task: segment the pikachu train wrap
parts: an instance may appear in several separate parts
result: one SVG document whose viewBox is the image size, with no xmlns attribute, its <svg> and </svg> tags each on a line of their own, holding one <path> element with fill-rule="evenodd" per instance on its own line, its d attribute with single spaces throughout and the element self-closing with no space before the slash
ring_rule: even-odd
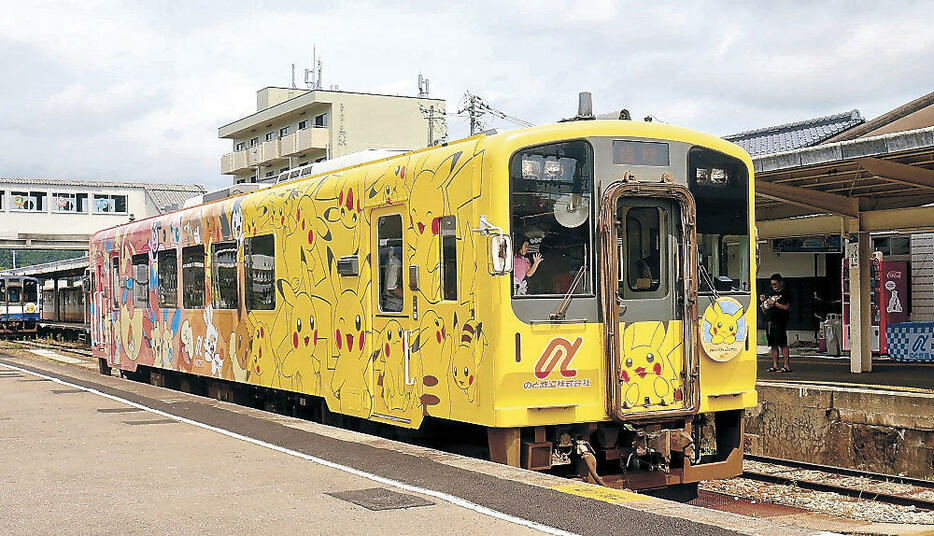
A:
<svg viewBox="0 0 934 536">
<path fill-rule="evenodd" d="M 624 468 L 622 485 L 645 488 L 687 483 L 739 473 L 743 408 L 755 406 L 755 349 L 746 326 L 755 326 L 754 281 L 751 276 L 752 166 L 747 153 L 721 139 L 676 127 L 620 121 L 579 121 L 476 137 L 269 188 L 104 230 L 91 237 L 92 343 L 96 358 L 122 370 L 163 369 L 318 397 L 331 411 L 415 429 L 429 416 L 487 426 L 492 459 L 536 469 L 569 463 L 590 451 L 600 467 Z M 577 173 L 588 181 L 590 215 L 578 232 L 587 233 L 583 282 L 562 319 L 550 319 L 572 278 L 555 273 L 554 289 L 529 298 L 517 295 L 512 275 L 493 270 L 494 239 L 537 227 L 516 216 L 514 162 L 521 151 L 570 140 L 584 141 L 590 160 L 577 162 Z M 735 288 L 728 303 L 701 292 L 695 220 L 709 213 L 688 180 L 698 158 L 728 158 L 740 171 L 745 237 L 740 254 L 745 288 Z M 671 217 L 659 228 L 673 238 L 654 262 L 663 273 L 620 293 L 606 289 L 623 285 L 629 236 L 614 228 L 615 207 L 632 201 L 649 203 Z M 401 306 L 385 306 L 385 244 L 401 245 Z M 618 140 L 666 144 L 670 163 L 629 161 Z M 647 298 L 625 295 L 653 278 L 666 288 Z M 384 241 L 378 222 L 402 222 L 397 241 Z M 538 283 L 561 260 L 556 248 L 543 261 Z M 533 202 L 542 203 L 553 225 L 547 191 Z M 545 233 L 542 248 L 561 241 Z M 269 250 L 258 256 L 263 239 Z"/>
</svg>

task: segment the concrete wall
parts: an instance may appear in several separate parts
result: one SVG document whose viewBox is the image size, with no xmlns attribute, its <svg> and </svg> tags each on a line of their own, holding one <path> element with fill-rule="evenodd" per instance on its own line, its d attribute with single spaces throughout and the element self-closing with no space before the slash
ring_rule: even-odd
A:
<svg viewBox="0 0 934 536">
<path fill-rule="evenodd" d="M 745 444 L 747 453 L 922 478 L 934 478 L 934 396 L 928 394 L 855 388 L 805 386 L 760 382 L 756 385 L 760 401 L 756 408 L 747 410 Z"/>
</svg>

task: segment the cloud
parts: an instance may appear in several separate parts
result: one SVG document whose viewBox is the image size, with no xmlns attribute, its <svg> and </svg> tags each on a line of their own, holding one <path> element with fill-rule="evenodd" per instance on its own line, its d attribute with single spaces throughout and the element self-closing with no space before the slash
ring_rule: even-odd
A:
<svg viewBox="0 0 934 536">
<path fill-rule="evenodd" d="M 105 0 L 78 2 L 24 2 L 8 5 L 0 14 L 0 67 L 8 76 L 0 89 L 0 172 L 4 175 L 135 179 L 202 183 L 213 189 L 231 182 L 219 173 L 220 155 L 231 150 L 230 141 L 217 139 L 217 127 L 255 111 L 255 91 L 267 85 L 289 85 L 291 64 L 295 62 L 300 82 L 303 68 L 311 67 L 313 46 L 324 59 L 324 84 L 351 90 L 414 95 L 419 71 L 431 79 L 432 95 L 448 99 L 449 113 L 455 112 L 466 89 L 484 97 L 492 106 L 526 120 L 542 124 L 575 114 L 578 91 L 591 90 L 597 112 L 627 107 L 637 119 L 650 114 L 671 123 L 722 134 L 859 108 L 870 118 L 932 90 L 934 71 L 923 68 L 934 55 L 934 33 L 929 32 L 930 5 L 922 1 L 878 4 L 854 2 L 759 4 L 745 2 L 655 3 L 548 1 L 515 5 L 484 0 L 468 4 L 337 2 L 126 2 Z M 466 120 L 450 117 L 450 135 L 466 135 Z M 508 121 L 487 119 L 486 126 L 513 127 Z"/>
</svg>

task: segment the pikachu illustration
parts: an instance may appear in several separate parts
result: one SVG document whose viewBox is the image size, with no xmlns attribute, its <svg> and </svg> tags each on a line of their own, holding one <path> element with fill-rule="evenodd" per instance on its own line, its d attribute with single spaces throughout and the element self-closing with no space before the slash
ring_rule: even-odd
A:
<svg viewBox="0 0 934 536">
<path fill-rule="evenodd" d="M 723 311 L 719 302 L 714 302 L 704 312 L 704 320 L 709 326 L 709 333 L 712 344 L 717 344 L 726 343 L 731 344 L 736 342 L 738 327 L 738 323 L 743 314 L 742 308 L 737 309 L 734 313 L 727 313 Z"/>
<path fill-rule="evenodd" d="M 669 406 L 680 402 L 683 394 L 677 370 L 671 358 L 679 354 L 682 346 L 676 330 L 667 330 L 663 322 L 635 322 L 626 326 L 624 333 L 619 378 L 622 383 L 624 408 L 633 408 L 638 406 L 647 407 L 656 405 Z"/>
</svg>

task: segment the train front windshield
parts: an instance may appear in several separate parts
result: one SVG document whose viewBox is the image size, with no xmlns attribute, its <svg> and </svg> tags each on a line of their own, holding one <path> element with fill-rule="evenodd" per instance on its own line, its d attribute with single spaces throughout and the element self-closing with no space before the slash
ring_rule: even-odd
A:
<svg viewBox="0 0 934 536">
<path fill-rule="evenodd" d="M 560 142 L 520 149 L 509 161 L 511 223 L 515 251 L 512 296 L 518 303 L 537 298 L 560 298 L 567 294 L 576 297 L 595 296 L 596 258 L 596 210 L 600 203 L 595 187 L 600 179 L 604 188 L 631 170 L 635 170 L 636 179 L 656 182 L 662 173 L 670 173 L 673 182 L 687 186 L 695 201 L 697 211 L 698 289 L 701 294 L 748 294 L 751 288 L 748 177 L 746 166 L 741 160 L 707 148 L 674 142 L 622 140 L 596 138 Z M 628 288 L 664 294 L 660 286 L 665 278 L 674 280 L 676 263 L 663 262 L 668 252 L 659 251 L 661 234 L 665 233 L 664 208 L 645 207 L 629 210 L 620 225 L 627 230 L 620 239 L 620 263 Z M 663 266 L 672 274 L 661 274 Z M 532 319 L 541 315 L 530 312 Z"/>
<path fill-rule="evenodd" d="M 697 224 L 699 287 L 701 293 L 726 292 L 748 293 L 750 289 L 750 249 L 748 195 L 748 178 L 745 165 L 739 160 L 708 149 L 694 147 L 689 151 L 688 183 L 697 207 Z"/>
<path fill-rule="evenodd" d="M 523 298 L 563 296 L 569 292 L 573 295 L 593 294 L 593 183 L 593 150 L 587 141 L 578 140 L 523 149 L 515 154 L 510 161 L 512 224 L 515 254 L 513 278 L 513 297 Z"/>
</svg>

